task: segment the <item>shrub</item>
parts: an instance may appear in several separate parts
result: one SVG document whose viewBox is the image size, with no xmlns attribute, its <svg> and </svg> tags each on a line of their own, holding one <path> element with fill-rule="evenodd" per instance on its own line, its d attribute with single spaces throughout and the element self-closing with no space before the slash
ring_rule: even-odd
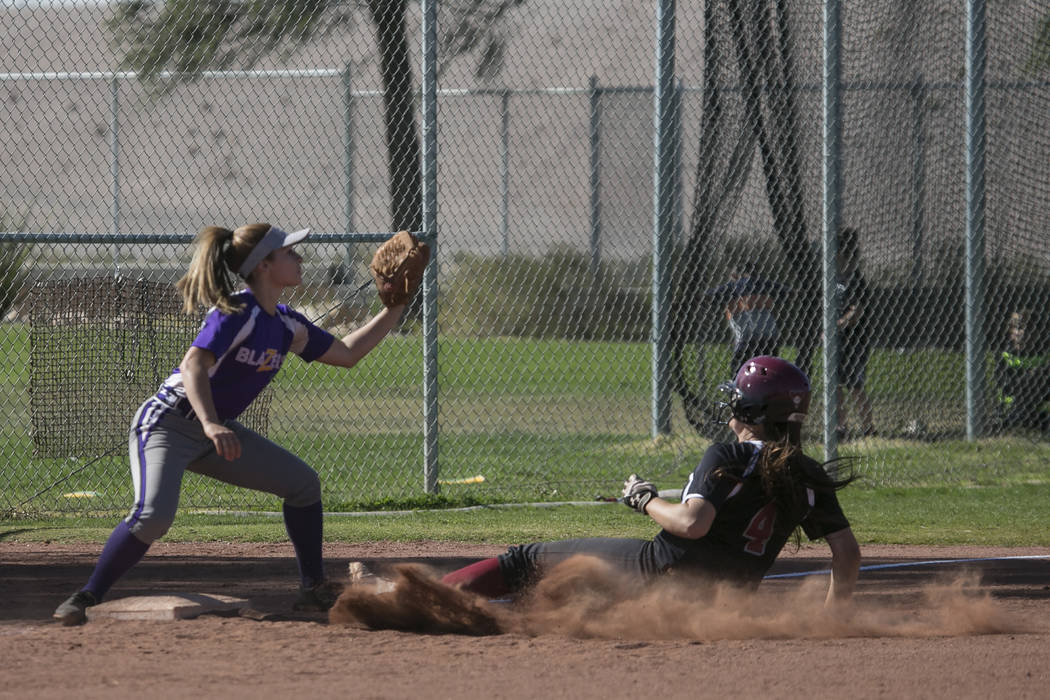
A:
<svg viewBox="0 0 1050 700">
<path fill-rule="evenodd" d="M 443 332 L 468 336 L 506 336 L 587 340 L 622 340 L 639 341 L 648 338 L 650 325 L 649 291 L 647 284 L 633 285 L 627 264 L 605 263 L 594 274 L 586 254 L 563 247 L 555 247 L 543 259 L 524 256 L 488 257 L 464 253 L 455 257 L 450 275 L 442 290 L 441 323 Z"/>
</svg>

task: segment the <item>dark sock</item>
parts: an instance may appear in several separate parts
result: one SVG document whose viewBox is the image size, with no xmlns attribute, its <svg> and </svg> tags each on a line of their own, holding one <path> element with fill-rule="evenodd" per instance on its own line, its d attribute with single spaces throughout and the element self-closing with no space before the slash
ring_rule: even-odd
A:
<svg viewBox="0 0 1050 700">
<path fill-rule="evenodd" d="M 324 573 L 322 552 L 323 532 L 323 514 L 322 503 L 319 501 L 311 505 L 303 507 L 297 507 L 283 504 L 283 513 L 286 530 L 295 550 L 303 588 L 309 588 L 324 581 Z"/>
<path fill-rule="evenodd" d="M 442 582 L 449 585 L 459 585 L 464 589 L 489 598 L 500 598 L 509 595 L 512 591 L 505 579 L 500 568 L 498 557 L 492 557 L 467 566 L 452 572 L 442 578 Z"/>
<path fill-rule="evenodd" d="M 99 602 L 114 583 L 142 558 L 150 546 L 133 535 L 126 521 L 121 521 L 114 529 L 106 543 L 87 584 L 82 590 L 91 592 Z"/>
</svg>

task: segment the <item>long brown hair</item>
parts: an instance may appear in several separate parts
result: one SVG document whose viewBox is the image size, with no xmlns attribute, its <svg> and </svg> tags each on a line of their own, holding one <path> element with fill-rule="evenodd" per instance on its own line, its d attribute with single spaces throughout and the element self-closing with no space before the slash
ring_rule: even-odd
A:
<svg viewBox="0 0 1050 700">
<path fill-rule="evenodd" d="M 265 235 L 270 228 L 269 223 L 256 223 L 240 227 L 233 231 L 217 226 L 209 226 L 199 232 L 194 242 L 195 251 L 187 272 L 175 285 L 183 297 L 183 309 L 188 314 L 194 314 L 201 305 L 207 308 L 213 306 L 225 313 L 234 313 L 242 307 L 231 299 L 239 284 L 235 273 L 255 246 Z"/>
<path fill-rule="evenodd" d="M 830 492 L 839 490 L 856 479 L 851 462 L 846 458 L 839 458 L 822 464 L 803 453 L 798 435 L 799 427 L 798 423 L 764 423 L 763 445 L 759 454 L 756 468 L 764 494 L 775 502 L 778 513 L 788 516 L 802 512 L 808 504 L 800 500 L 804 497 L 798 487 L 802 485 L 815 491 Z M 796 547 L 800 545 L 800 533 L 796 527 L 793 537 Z"/>
</svg>

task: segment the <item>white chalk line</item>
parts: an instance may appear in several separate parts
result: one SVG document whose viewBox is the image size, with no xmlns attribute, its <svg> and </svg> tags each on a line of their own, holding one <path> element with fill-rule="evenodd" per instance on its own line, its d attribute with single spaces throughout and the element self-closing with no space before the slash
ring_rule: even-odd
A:
<svg viewBox="0 0 1050 700">
<path fill-rule="evenodd" d="M 1018 560 L 1050 560 L 1050 555 L 1015 555 L 1011 556 L 978 558 L 946 559 L 929 560 L 913 562 L 899 562 L 864 566 L 860 567 L 860 571 L 868 571 L 933 565 Z M 826 575 L 831 573 L 830 569 L 767 575 L 762 580 L 770 579 L 795 578 L 816 575 Z M 514 602 L 513 598 L 489 599 L 490 603 L 508 604 Z"/>
<path fill-rule="evenodd" d="M 978 558 L 944 559 L 930 560 L 911 562 L 899 562 L 864 566 L 860 566 L 860 572 L 898 568 L 936 565 L 1015 560 L 1045 560 L 1050 559 L 1050 555 L 1015 555 L 1013 556 Z M 830 569 L 767 575 L 763 579 L 795 578 L 816 575 L 824 575 L 832 573 Z"/>
</svg>

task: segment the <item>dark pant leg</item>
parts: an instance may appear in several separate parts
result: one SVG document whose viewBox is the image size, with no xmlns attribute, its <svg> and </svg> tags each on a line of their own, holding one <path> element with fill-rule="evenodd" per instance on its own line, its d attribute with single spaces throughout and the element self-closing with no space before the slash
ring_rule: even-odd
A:
<svg viewBox="0 0 1050 700">
<path fill-rule="evenodd" d="M 501 571 L 510 589 L 516 590 L 537 580 L 554 566 L 576 555 L 590 555 L 600 558 L 626 574 L 643 578 L 650 578 L 663 573 L 667 567 L 658 560 L 651 540 L 616 538 L 586 538 L 549 542 L 534 543 L 512 547 L 499 558 Z"/>
<path fill-rule="evenodd" d="M 863 389 L 866 381 L 866 367 L 870 353 L 870 347 L 865 343 L 845 342 L 840 347 L 839 384 L 850 389 Z"/>
</svg>

